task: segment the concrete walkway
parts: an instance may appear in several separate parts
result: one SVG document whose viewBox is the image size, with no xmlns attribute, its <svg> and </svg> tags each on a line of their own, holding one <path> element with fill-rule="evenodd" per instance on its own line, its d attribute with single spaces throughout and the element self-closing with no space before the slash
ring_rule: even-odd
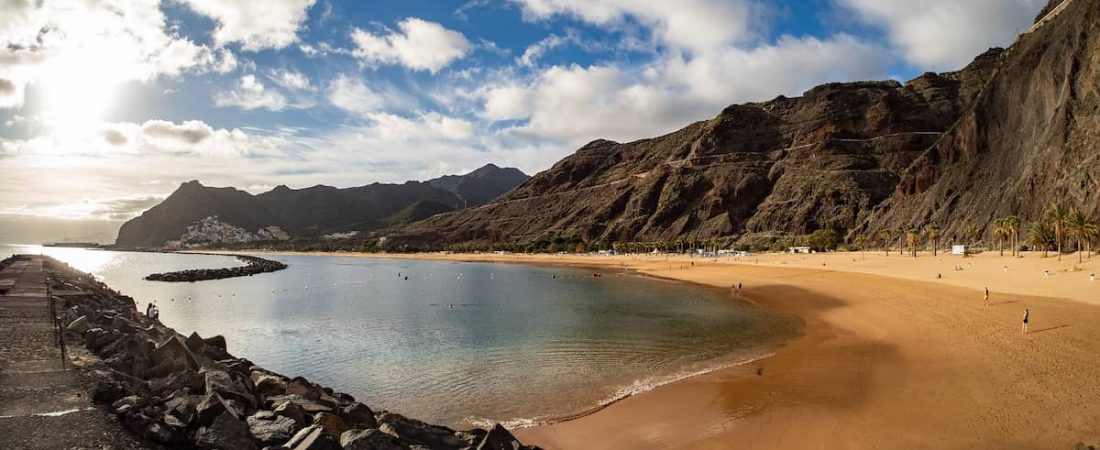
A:
<svg viewBox="0 0 1100 450">
<path fill-rule="evenodd" d="M 0 449 L 139 449 L 148 447 L 127 433 L 113 416 L 93 406 L 89 397 L 91 382 L 84 373 L 67 362 L 63 368 L 46 295 L 46 278 L 45 257 L 25 256 L 0 271 Z M 83 356 L 88 354 L 79 348 L 74 350 Z"/>
</svg>

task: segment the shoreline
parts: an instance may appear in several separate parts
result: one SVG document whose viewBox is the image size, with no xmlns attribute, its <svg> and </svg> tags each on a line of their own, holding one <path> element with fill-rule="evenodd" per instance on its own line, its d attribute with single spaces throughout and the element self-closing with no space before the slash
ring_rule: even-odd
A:
<svg viewBox="0 0 1100 450">
<path fill-rule="evenodd" d="M 277 252 L 243 252 L 291 255 L 310 255 L 628 268 L 644 275 L 729 289 L 730 282 L 744 280 L 745 298 L 761 306 L 801 317 L 806 323 L 803 334 L 755 365 L 763 371 L 754 376 L 750 367 L 731 368 L 688 378 L 628 397 L 579 419 L 518 430 L 517 437 L 548 449 L 573 449 L 600 442 L 602 448 L 799 448 L 807 446 L 903 448 L 937 446 L 943 448 L 1070 448 L 1077 442 L 1100 443 L 1100 406 L 1084 399 L 1100 398 L 1100 387 L 1088 381 L 1090 369 L 1100 364 L 1100 331 L 1088 324 L 1100 321 L 1100 302 L 1087 276 L 1100 267 L 1100 257 L 1078 263 L 1076 255 L 1064 255 L 1061 261 L 1032 254 L 1017 259 L 989 253 L 972 257 L 921 254 L 917 259 L 868 253 L 839 253 L 804 255 L 760 255 L 740 261 L 643 255 L 609 256 L 458 254 L 372 254 Z M 1033 309 L 1033 334 L 1020 336 L 1018 315 L 1025 306 Z M 980 289 L 988 285 L 993 293 L 990 307 L 982 306 Z"/>
</svg>

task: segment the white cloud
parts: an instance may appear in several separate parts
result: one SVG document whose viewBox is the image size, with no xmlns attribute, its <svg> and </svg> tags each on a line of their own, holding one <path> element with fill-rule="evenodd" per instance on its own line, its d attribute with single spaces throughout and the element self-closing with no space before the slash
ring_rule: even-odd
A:
<svg viewBox="0 0 1100 450">
<path fill-rule="evenodd" d="M 0 77 L 10 84 L 9 89 L 0 89 L 0 108 L 16 108 L 22 105 L 26 84 L 38 85 L 48 94 L 64 95 L 69 101 L 89 92 L 108 92 L 114 87 L 130 81 L 149 81 L 159 76 L 173 77 L 211 61 L 210 50 L 167 29 L 166 20 L 157 0 L 80 0 L 37 2 L 18 0 L 5 2 L 0 10 Z"/>
<path fill-rule="evenodd" d="M 514 84 L 509 84 L 488 89 L 484 95 L 484 106 L 481 114 L 484 118 L 497 121 L 502 120 L 523 119 L 529 117 L 531 110 L 531 94 L 528 88 Z"/>
<path fill-rule="evenodd" d="M 398 23 L 399 31 L 390 31 L 376 35 L 358 28 L 352 30 L 351 37 L 356 47 L 352 54 L 368 65 L 387 64 L 399 64 L 414 70 L 424 70 L 434 73 L 468 54 L 472 47 L 470 43 L 461 33 L 448 29 L 437 23 L 415 18 L 407 18 Z"/>
<path fill-rule="evenodd" d="M 696 55 L 671 52 L 636 68 L 608 64 L 557 66 L 547 68 L 522 85 L 505 76 L 498 84 L 478 91 L 483 104 L 478 115 L 493 121 L 527 119 L 524 123 L 510 127 L 505 132 L 521 137 L 547 139 L 573 147 L 597 138 L 625 141 L 654 136 L 680 128 L 691 122 L 712 117 L 728 104 L 769 99 L 781 94 L 800 95 L 804 90 L 824 82 L 885 77 L 890 59 L 883 48 L 847 35 L 838 35 L 828 39 L 782 37 L 772 44 L 745 49 L 727 47 Z"/>
<path fill-rule="evenodd" d="M 255 51 L 271 48 L 279 50 L 298 41 L 297 30 L 306 19 L 309 7 L 317 0 L 181 0 L 193 10 L 216 21 L 218 25 L 213 35 L 216 43 L 222 45 L 238 41 L 244 50 Z"/>
<path fill-rule="evenodd" d="M 530 20 L 544 20 L 561 15 L 575 18 L 595 25 L 614 26 L 623 24 L 627 19 L 631 19 L 651 29 L 655 37 L 662 43 L 672 47 L 703 51 L 752 38 L 751 25 L 754 18 L 760 15 L 763 7 L 749 0 L 689 0 L 667 1 L 605 0 L 510 0 L 520 5 L 526 18 Z"/>
<path fill-rule="evenodd" d="M 275 69 L 271 71 L 270 78 L 275 82 L 286 89 L 305 90 L 309 90 L 313 87 L 308 77 L 301 73 L 292 69 Z"/>
<path fill-rule="evenodd" d="M 287 107 L 287 100 L 282 94 L 268 89 L 250 73 L 241 77 L 236 87 L 227 94 L 216 96 L 214 100 L 215 104 L 220 107 L 236 107 L 244 110 L 265 109 L 273 111 L 279 111 Z"/>
<path fill-rule="evenodd" d="M 362 81 L 341 75 L 330 82 L 328 99 L 331 104 L 346 111 L 362 114 L 372 112 L 381 108 L 384 104 L 382 97 L 368 87 Z"/>
<path fill-rule="evenodd" d="M 217 50 L 217 58 L 213 65 L 212 69 L 218 73 L 225 74 L 234 71 L 238 66 L 238 60 L 232 51 L 225 48 Z"/>
<path fill-rule="evenodd" d="M 1048 0 L 931 0 L 916 2 L 908 0 L 836 0 L 843 6 L 855 12 L 865 21 L 884 28 L 892 45 L 896 46 L 909 62 L 929 70 L 952 70 L 960 68 L 989 47 L 1008 45 L 1017 33 L 1025 31 L 1030 26 L 1034 15 Z"/>
</svg>

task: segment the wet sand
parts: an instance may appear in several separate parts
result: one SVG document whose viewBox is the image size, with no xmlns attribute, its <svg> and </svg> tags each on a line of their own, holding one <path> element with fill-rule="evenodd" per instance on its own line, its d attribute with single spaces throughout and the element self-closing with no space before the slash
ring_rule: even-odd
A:
<svg viewBox="0 0 1100 450">
<path fill-rule="evenodd" d="M 799 316 L 806 321 L 805 335 L 780 349 L 773 357 L 746 366 L 723 370 L 677 382 L 623 400 L 593 414 L 570 421 L 516 431 L 518 438 L 551 449 L 883 448 L 1071 448 L 1077 441 L 1100 444 L 1100 287 L 1087 276 L 1100 268 L 1100 257 L 1078 265 L 1076 255 L 1064 255 L 1061 262 L 1032 253 L 1018 259 L 988 253 L 972 258 L 921 253 L 918 258 L 867 252 L 802 255 L 765 255 L 747 258 L 696 259 L 660 256 L 464 255 L 362 255 L 369 256 L 602 266 L 609 270 L 632 269 L 648 275 L 722 287 L 741 282 L 746 287 L 739 295 L 764 306 Z M 1024 307 L 1031 310 L 1031 333 L 1022 336 L 1019 326 Z M 983 305 L 982 287 L 992 290 L 990 306 Z"/>
</svg>

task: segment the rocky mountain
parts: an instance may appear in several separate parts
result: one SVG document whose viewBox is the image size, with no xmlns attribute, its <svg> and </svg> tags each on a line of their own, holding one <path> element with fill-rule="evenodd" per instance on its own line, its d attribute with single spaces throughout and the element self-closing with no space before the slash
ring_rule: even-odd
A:
<svg viewBox="0 0 1100 450">
<path fill-rule="evenodd" d="M 478 207 L 437 215 L 389 234 L 388 243 L 409 248 L 436 248 L 453 244 L 480 246 L 562 239 L 588 242 L 669 241 L 684 238 L 725 238 L 751 242 L 761 237 L 804 234 L 823 227 L 839 230 L 851 239 L 887 228 L 919 227 L 933 222 L 945 229 L 945 237 L 971 223 L 984 229 L 992 217 L 1014 213 L 1033 220 L 1054 199 L 1096 214 L 1100 211 L 1096 171 L 1100 166 L 1100 75 L 1097 71 L 1100 60 L 1100 0 L 1054 0 L 1040 13 L 1035 25 L 1006 50 L 990 49 L 957 73 L 927 73 L 905 83 L 891 81 L 826 84 L 807 91 L 800 97 L 730 106 L 713 119 L 696 123 L 664 136 L 624 144 L 597 139 L 508 194 Z"/>
<path fill-rule="evenodd" d="M 185 183 L 161 203 L 122 225 L 115 245 L 130 248 L 152 248 L 180 238 L 190 226 L 208 217 L 217 217 L 218 222 L 250 232 L 266 227 L 276 226 L 293 237 L 316 238 L 327 234 L 366 231 L 413 222 L 441 212 L 477 205 L 494 198 L 524 182 L 529 177 L 516 169 L 488 165 L 465 175 L 444 177 L 424 182 L 411 181 L 401 184 L 374 184 L 344 189 L 320 185 L 303 189 L 292 189 L 284 186 L 256 195 L 233 188 L 205 187 L 196 180 Z"/>
<path fill-rule="evenodd" d="M 628 143 L 600 140 L 590 143 L 515 190 L 483 206 L 433 217 L 404 229 L 393 241 L 432 246 L 456 242 L 482 244 L 501 242 L 546 240 L 555 236 L 584 241 L 671 241 L 683 236 L 711 237 L 750 233 L 803 233 L 822 227 L 848 229 L 864 221 L 863 214 L 892 194 L 905 169 L 954 124 L 990 75 L 1001 52 L 995 48 L 959 72 L 923 75 L 904 84 L 892 81 L 826 84 L 795 98 L 779 97 L 768 102 L 729 106 L 712 120 L 699 122 L 665 136 Z"/>
</svg>

